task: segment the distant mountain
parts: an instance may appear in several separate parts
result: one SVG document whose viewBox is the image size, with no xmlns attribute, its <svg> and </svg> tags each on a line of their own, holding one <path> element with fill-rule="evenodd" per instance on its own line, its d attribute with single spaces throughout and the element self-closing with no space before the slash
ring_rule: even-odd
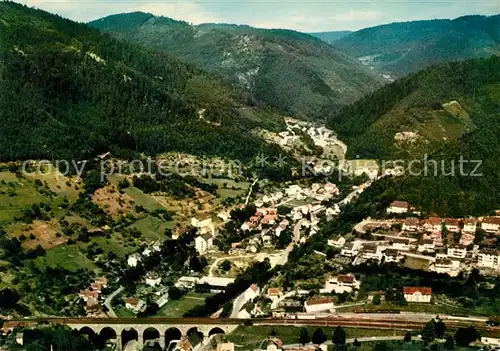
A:
<svg viewBox="0 0 500 351">
<path fill-rule="evenodd" d="M 402 79 L 345 108 L 329 120 L 330 124 L 348 144 L 350 157 L 373 158 L 384 160 L 406 160 L 406 166 L 411 159 L 417 162 L 413 167 L 413 172 L 421 171 L 425 166 L 421 163 L 426 154 L 429 160 L 436 160 L 439 166 L 429 165 L 427 176 L 407 176 L 388 184 L 390 191 L 398 193 L 401 197 L 427 210 L 447 215 L 461 215 L 480 214 L 500 207 L 500 167 L 500 134 L 500 57 L 493 56 L 487 59 L 478 59 L 439 65 Z M 481 176 L 460 175 L 459 162 L 461 156 L 465 161 L 478 160 L 482 165 L 477 171 Z M 465 174 L 470 174 L 476 166 L 476 162 L 465 164 Z M 434 176 L 436 166 L 439 170 L 439 176 Z M 453 167 L 452 176 L 442 174 L 450 172 Z"/>
<path fill-rule="evenodd" d="M 485 57 L 495 54 L 500 54 L 500 15 L 488 17 L 482 16 L 467 16 L 458 18 L 454 20 L 435 20 L 394 23 L 361 30 L 335 41 L 334 45 L 338 48 L 362 61 L 366 65 L 374 67 L 380 71 L 397 77 L 401 77 L 420 70 L 431 65 L 458 60 Z"/>
<path fill-rule="evenodd" d="M 332 43 L 354 32 L 351 31 L 332 31 L 328 32 L 319 32 L 307 33 L 322 40 L 328 43 Z"/>
<path fill-rule="evenodd" d="M 88 158 L 107 151 L 126 157 L 138 152 L 155 153 L 170 151 L 179 151 L 205 155 L 219 155 L 247 159 L 269 147 L 250 132 L 251 128 L 280 122 L 268 112 L 261 119 L 259 110 L 245 108 L 240 96 L 218 79 L 164 54 L 155 54 L 143 48 L 120 42 L 93 28 L 11 2 L 0 2 L 0 138 L 0 161 L 34 158 L 58 158 L 77 159 Z"/>
<path fill-rule="evenodd" d="M 355 59 L 348 56 L 320 40 L 307 34 L 286 30 L 268 30 L 228 24 L 205 24 L 193 26 L 187 23 L 145 13 L 136 12 L 127 14 L 114 15 L 91 22 L 91 26 L 112 33 L 118 38 L 170 54 L 210 72 L 222 75 L 232 84 L 247 93 L 249 98 L 257 103 L 274 107 L 287 114 L 309 118 L 322 118 L 332 110 L 351 102 L 382 85 L 382 78 L 362 65 Z"/>
</svg>

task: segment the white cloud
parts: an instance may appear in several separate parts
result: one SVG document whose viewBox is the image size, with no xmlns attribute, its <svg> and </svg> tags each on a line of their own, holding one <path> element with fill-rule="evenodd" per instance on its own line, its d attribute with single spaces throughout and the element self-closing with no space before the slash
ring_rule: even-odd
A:
<svg viewBox="0 0 500 351">
<path fill-rule="evenodd" d="M 379 20 L 384 16 L 380 11 L 366 10 L 349 10 L 348 12 L 337 15 L 335 15 L 329 18 L 333 21 L 341 21 L 345 22 L 362 21 L 374 21 Z"/>
</svg>

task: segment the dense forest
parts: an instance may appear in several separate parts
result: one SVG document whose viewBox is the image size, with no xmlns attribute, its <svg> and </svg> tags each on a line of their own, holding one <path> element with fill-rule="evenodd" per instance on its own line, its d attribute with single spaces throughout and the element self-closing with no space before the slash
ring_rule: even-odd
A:
<svg viewBox="0 0 500 351">
<path fill-rule="evenodd" d="M 363 29 L 341 38 L 332 44 L 338 48 L 355 57 L 363 58 L 365 62 L 383 72 L 387 72 L 397 77 L 401 77 L 413 72 L 419 71 L 431 65 L 446 62 L 484 57 L 500 52 L 500 33 L 498 29 L 500 25 L 500 15 L 487 17 L 483 16 L 466 16 L 451 20 L 431 20 L 394 23 Z"/>
<path fill-rule="evenodd" d="M 330 120 L 330 125 L 348 142 L 350 155 L 386 160 L 390 159 L 423 160 L 424 156 L 438 164 L 437 177 L 434 164 L 429 165 L 427 176 L 408 176 L 388 181 L 386 185 L 391 188 L 401 197 L 426 210 L 449 215 L 462 215 L 481 214 L 500 207 L 498 192 L 500 141 L 497 132 L 500 126 L 500 57 L 494 56 L 488 59 L 480 59 L 446 64 L 434 67 L 394 83 L 344 109 Z M 480 160 L 479 177 L 469 176 L 477 163 L 469 163 L 464 166 L 464 175 L 458 174 L 460 157 L 467 161 Z M 413 132 L 418 137 L 412 142 L 398 143 L 395 137 L 397 132 Z M 451 101 L 457 101 L 452 110 L 443 106 Z M 423 161 L 417 171 L 425 171 Z M 454 166 L 455 176 L 448 175 Z M 446 167 L 441 167 L 443 161 Z"/>
<path fill-rule="evenodd" d="M 170 54 L 205 70 L 225 77 L 231 84 L 247 94 L 247 98 L 255 104 L 277 107 L 282 113 L 307 118 L 323 119 L 326 113 L 358 98 L 380 86 L 385 82 L 379 75 L 364 67 L 357 61 L 315 37 L 294 31 L 277 29 L 270 30 L 241 25 L 217 24 L 203 24 L 194 26 L 184 22 L 140 12 L 114 15 L 91 22 L 91 26 L 108 31 L 118 38 Z"/>
<path fill-rule="evenodd" d="M 164 54 L 157 54 L 136 46 L 123 43 L 83 24 L 76 23 L 48 13 L 10 2 L 0 2 L 0 117 L 2 124 L 0 131 L 0 161 L 34 158 L 66 158 L 85 159 L 110 150 L 120 157 L 129 157 L 137 152 L 156 153 L 168 151 L 182 151 L 200 155 L 220 155 L 247 160 L 257 153 L 275 151 L 250 133 L 250 129 L 257 125 L 279 121 L 279 117 L 272 112 L 263 112 L 248 108 L 242 114 L 242 97 L 218 79 L 202 72 Z M 245 117 L 250 113 L 252 118 Z"/>
</svg>

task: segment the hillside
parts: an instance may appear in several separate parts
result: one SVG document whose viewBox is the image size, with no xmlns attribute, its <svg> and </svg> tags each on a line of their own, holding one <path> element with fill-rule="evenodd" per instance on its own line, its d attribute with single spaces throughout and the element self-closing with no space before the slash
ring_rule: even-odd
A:
<svg viewBox="0 0 500 351">
<path fill-rule="evenodd" d="M 118 156 L 127 157 L 139 152 L 153 154 L 169 151 L 179 151 L 204 155 L 219 155 L 248 159 L 267 146 L 249 132 L 252 127 L 277 120 L 270 113 L 260 118 L 258 110 L 251 113 L 252 119 L 243 117 L 239 110 L 246 105 L 241 103 L 241 97 L 219 80 L 164 54 L 155 54 L 143 48 L 120 42 L 94 29 L 39 10 L 31 9 L 15 3 L 0 2 L 0 118 L 2 125 L 0 132 L 0 161 L 34 158 L 57 158 L 78 159 L 94 157 L 100 153 L 109 151 Z"/>
<path fill-rule="evenodd" d="M 336 47 L 357 58 L 365 64 L 376 68 L 381 72 L 388 73 L 397 77 L 401 77 L 434 64 L 459 60 L 484 57 L 500 53 L 500 15 L 488 17 L 482 16 L 467 16 L 458 18 L 454 20 L 434 20 L 394 23 L 361 30 L 353 33 L 334 42 Z"/>
<path fill-rule="evenodd" d="M 344 109 L 330 120 L 330 124 L 348 144 L 351 157 L 358 155 L 362 158 L 422 160 L 425 155 L 431 160 L 445 161 L 447 173 L 450 169 L 452 159 L 456 162 L 455 175 L 459 172 L 459 162 L 461 155 L 466 160 L 481 160 L 480 177 L 463 176 L 433 176 L 434 168 L 429 169 L 430 176 L 407 177 L 389 184 L 391 188 L 416 205 L 421 205 L 425 209 L 450 215 L 466 215 L 500 208 L 498 180 L 500 176 L 498 165 L 500 161 L 500 138 L 497 131 L 500 127 L 500 57 L 492 56 L 491 58 L 449 63 L 433 67 L 398 81 Z M 475 165 L 471 163 L 464 167 L 471 172 Z"/>
<path fill-rule="evenodd" d="M 350 31 L 330 31 L 328 32 L 319 32 L 307 33 L 322 40 L 330 44 L 354 32 Z"/>
<path fill-rule="evenodd" d="M 259 103 L 278 108 L 282 113 L 308 118 L 324 118 L 325 113 L 352 101 L 382 85 L 382 78 L 361 65 L 354 59 L 349 57 L 320 40 L 309 35 L 287 30 L 269 30 L 226 24 L 205 24 L 193 26 L 187 23 L 145 13 L 137 12 L 110 16 L 91 22 L 91 26 L 113 33 L 116 37 L 146 46 L 156 51 L 163 51 L 210 72 L 222 75 L 233 85 L 248 93 L 249 98 Z"/>
</svg>

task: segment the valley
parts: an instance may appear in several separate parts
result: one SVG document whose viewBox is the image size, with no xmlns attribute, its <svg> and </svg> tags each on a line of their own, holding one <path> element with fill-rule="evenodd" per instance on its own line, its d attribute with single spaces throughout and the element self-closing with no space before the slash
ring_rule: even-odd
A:
<svg viewBox="0 0 500 351">
<path fill-rule="evenodd" d="M 124 13 L 100 12 L 96 20 L 78 21 L 6 0 L 0 3 L 0 235 L 0 350 L 104 350 L 235 351 L 448 350 L 483 349 L 499 344 L 500 238 L 499 156 L 500 68 L 496 27 L 498 16 L 466 16 L 451 20 L 435 20 L 395 23 L 358 30 L 338 31 L 271 29 L 221 23 L 187 22 L 119 4 Z"/>
</svg>

